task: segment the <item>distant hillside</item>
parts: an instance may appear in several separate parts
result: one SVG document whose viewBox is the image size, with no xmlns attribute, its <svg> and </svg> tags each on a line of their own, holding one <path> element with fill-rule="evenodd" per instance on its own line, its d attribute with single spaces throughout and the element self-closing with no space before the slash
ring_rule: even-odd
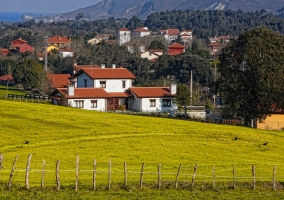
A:
<svg viewBox="0 0 284 200">
<path fill-rule="evenodd" d="M 157 12 L 169 10 L 184 10 L 188 9 L 199 10 L 223 10 L 230 9 L 234 10 L 253 11 L 260 10 L 264 9 L 269 12 L 276 14 L 282 15 L 283 9 L 281 9 L 284 5 L 284 0 L 219 0 L 174 0 L 176 1 L 170 0 L 103 0 L 95 5 L 84 8 L 79 9 L 71 12 L 61 14 L 55 17 L 55 20 L 66 20 L 75 19 L 76 16 L 81 16 L 79 17 L 92 20 L 94 19 L 114 17 L 117 18 L 130 18 L 135 15 L 143 19 L 153 12 Z"/>
</svg>

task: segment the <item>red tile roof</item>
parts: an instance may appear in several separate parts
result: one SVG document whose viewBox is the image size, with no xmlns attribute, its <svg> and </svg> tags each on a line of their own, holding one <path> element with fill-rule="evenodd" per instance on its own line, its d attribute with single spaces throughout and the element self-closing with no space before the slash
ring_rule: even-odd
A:
<svg viewBox="0 0 284 200">
<path fill-rule="evenodd" d="M 117 97 L 126 98 L 134 96 L 130 93 L 128 92 L 109 92 L 107 93 L 111 96 L 109 97 Z"/>
<path fill-rule="evenodd" d="M 163 50 L 157 49 L 149 49 L 148 51 L 153 53 L 158 52 L 165 52 Z"/>
<path fill-rule="evenodd" d="M 14 80 L 14 79 L 13 75 L 11 73 L 9 74 L 5 74 L 7 75 L 0 76 L 0 81 L 9 81 L 7 80 L 12 81 Z"/>
<path fill-rule="evenodd" d="M 51 96 L 57 93 L 58 92 L 65 96 L 65 98 L 70 99 L 75 99 L 92 98 L 107 98 L 112 97 L 102 88 L 74 88 L 74 95 L 69 96 L 68 94 L 67 96 L 67 88 L 57 88 L 57 90 L 51 93 Z"/>
<path fill-rule="evenodd" d="M 124 79 L 122 78 L 129 79 L 135 79 L 136 77 L 129 71 L 125 68 L 92 68 L 94 69 L 88 68 L 81 68 L 83 69 L 74 75 L 74 76 L 78 76 L 77 75 L 84 72 L 85 73 L 90 77 L 93 79 Z"/>
<path fill-rule="evenodd" d="M 83 68 L 100 68 L 100 66 L 98 65 L 74 65 L 73 67 L 73 71 L 74 69 L 76 74 L 78 72 Z"/>
<path fill-rule="evenodd" d="M 141 27 L 139 28 L 138 28 L 132 31 L 135 32 L 150 32 L 147 27 Z"/>
<path fill-rule="evenodd" d="M 131 87 L 129 90 L 135 95 L 139 98 L 150 97 L 173 97 L 176 95 L 172 95 L 170 92 L 170 87 Z"/>
<path fill-rule="evenodd" d="M 176 48 L 180 49 L 181 48 L 185 48 L 185 46 L 178 43 L 175 43 L 167 47 L 170 48 Z"/>
<path fill-rule="evenodd" d="M 184 52 L 172 51 L 174 52 L 171 52 L 167 55 L 175 56 L 180 54 Z"/>
<path fill-rule="evenodd" d="M 179 34 L 180 33 L 179 29 L 167 29 L 166 32 L 167 35 L 171 36 L 175 36 Z"/>
<path fill-rule="evenodd" d="M 48 43 L 71 43 L 71 42 L 68 38 L 56 35 L 57 36 L 51 37 L 53 38 L 48 38 Z"/>
<path fill-rule="evenodd" d="M 126 28 L 123 28 L 119 29 L 119 31 L 130 31 L 130 30 Z"/>
<path fill-rule="evenodd" d="M 69 78 L 71 77 L 70 74 L 56 74 L 48 73 L 47 76 L 49 80 L 50 86 L 53 88 L 57 88 L 64 87 L 68 85 L 70 85 L 70 83 Z"/>
<path fill-rule="evenodd" d="M 60 52 L 75 52 L 71 49 L 69 48 L 65 48 L 63 49 L 59 49 Z"/>
</svg>

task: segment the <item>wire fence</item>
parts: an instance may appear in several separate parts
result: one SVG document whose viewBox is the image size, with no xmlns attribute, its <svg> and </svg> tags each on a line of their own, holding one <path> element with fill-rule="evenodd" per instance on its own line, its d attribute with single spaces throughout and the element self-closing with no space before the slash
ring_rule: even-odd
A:
<svg viewBox="0 0 284 200">
<path fill-rule="evenodd" d="M 79 187 L 86 188 L 91 188 L 95 190 L 99 188 L 105 188 L 107 189 L 132 187 L 141 188 L 145 187 L 150 188 L 183 188 L 208 187 L 212 189 L 225 187 L 230 188 L 245 187 L 253 189 L 257 187 L 264 187 L 276 190 L 283 189 L 284 176 L 281 167 L 276 177 L 276 166 L 265 166 L 265 170 L 258 168 L 254 165 L 228 166 L 199 166 L 198 164 L 192 165 L 182 165 L 172 166 L 160 163 L 154 164 L 141 163 L 140 167 L 136 164 L 126 162 L 122 163 L 113 162 L 110 160 L 107 162 L 97 163 L 96 158 L 91 162 L 82 161 L 81 163 L 78 155 L 73 163 L 57 161 L 53 163 L 48 163 L 43 160 L 42 162 L 36 161 L 32 161 L 32 154 L 28 155 L 28 160 L 20 159 L 16 156 L 14 160 L 4 161 L 4 154 L 0 154 L 0 181 L 10 190 L 14 185 L 27 188 L 34 187 L 56 187 L 57 191 L 64 187 L 74 187 L 76 191 Z M 268 175 L 267 169 L 272 172 Z"/>
</svg>

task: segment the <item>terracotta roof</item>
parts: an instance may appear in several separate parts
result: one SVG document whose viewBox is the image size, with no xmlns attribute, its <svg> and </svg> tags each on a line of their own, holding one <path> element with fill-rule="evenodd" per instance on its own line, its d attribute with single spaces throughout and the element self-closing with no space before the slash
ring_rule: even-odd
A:
<svg viewBox="0 0 284 200">
<path fill-rule="evenodd" d="M 68 85 L 70 85 L 70 83 L 69 78 L 71 77 L 70 74 L 56 74 L 48 73 L 47 76 L 49 80 L 49 82 L 52 88 L 57 88 L 64 87 Z"/>
<path fill-rule="evenodd" d="M 158 52 L 165 52 L 163 50 L 157 49 L 149 49 L 148 51 L 153 53 Z"/>
<path fill-rule="evenodd" d="M 73 68 L 76 72 L 78 72 L 83 68 L 100 68 L 100 66 L 98 65 L 74 65 Z"/>
<path fill-rule="evenodd" d="M 65 96 L 65 98 L 70 99 L 90 98 L 108 98 L 111 96 L 102 88 L 74 88 L 74 95 L 71 96 L 67 95 L 67 88 L 57 88 L 57 90 L 56 91 L 51 93 L 51 96 L 55 94 L 58 92 Z"/>
<path fill-rule="evenodd" d="M 74 52 L 72 49 L 68 48 L 63 48 L 65 49 L 61 49 L 58 51 L 63 52 Z"/>
<path fill-rule="evenodd" d="M 106 40 L 105 43 L 109 45 L 111 45 L 117 43 L 117 41 L 115 40 Z"/>
<path fill-rule="evenodd" d="M 9 52 L 9 50 L 5 48 L 0 48 L 0 51 L 3 52 Z"/>
<path fill-rule="evenodd" d="M 0 76 L 0 81 L 8 81 L 9 78 L 9 81 L 13 81 L 14 79 L 12 74 L 11 73 L 9 74 L 5 74 L 7 75 Z"/>
<path fill-rule="evenodd" d="M 160 57 L 158 57 L 148 60 L 153 63 L 157 61 L 159 58 Z"/>
<path fill-rule="evenodd" d="M 74 76 L 78 76 L 77 75 L 84 72 L 85 73 L 90 77 L 93 79 L 124 79 L 122 78 L 129 79 L 135 79 L 136 77 L 129 71 L 125 68 L 92 68 L 94 69 L 88 68 L 81 68 L 83 69 L 74 75 Z"/>
<path fill-rule="evenodd" d="M 13 40 L 13 43 L 15 41 L 19 41 L 23 43 L 27 43 L 27 41 L 22 39 L 23 38 L 18 38 L 20 39 Z"/>
<path fill-rule="evenodd" d="M 119 29 L 119 31 L 130 31 L 130 30 L 126 28 L 123 28 Z"/>
<path fill-rule="evenodd" d="M 170 87 L 131 87 L 129 90 L 135 95 L 139 98 L 148 97 L 173 97 L 176 95 L 172 95 L 170 92 Z"/>
<path fill-rule="evenodd" d="M 109 92 L 107 93 L 111 96 L 109 97 L 119 97 L 126 98 L 134 96 L 130 93 L 128 92 Z"/>
<path fill-rule="evenodd" d="M 71 42 L 68 38 L 56 35 L 56 36 L 51 37 L 53 38 L 48 38 L 48 43 L 71 43 Z"/>
<path fill-rule="evenodd" d="M 172 36 L 178 35 L 180 33 L 179 29 L 167 29 L 166 32 L 167 35 Z"/>
<path fill-rule="evenodd" d="M 180 54 L 184 52 L 182 52 L 174 51 L 170 53 L 167 55 L 175 56 Z"/>
<path fill-rule="evenodd" d="M 182 34 L 180 35 L 182 36 L 192 36 L 190 34 L 184 33 Z"/>
<path fill-rule="evenodd" d="M 44 53 L 42 52 L 36 52 L 37 57 L 40 58 L 44 58 Z"/>
<path fill-rule="evenodd" d="M 178 43 L 175 43 L 169 46 L 167 47 L 170 48 L 185 48 L 185 46 Z"/>
</svg>

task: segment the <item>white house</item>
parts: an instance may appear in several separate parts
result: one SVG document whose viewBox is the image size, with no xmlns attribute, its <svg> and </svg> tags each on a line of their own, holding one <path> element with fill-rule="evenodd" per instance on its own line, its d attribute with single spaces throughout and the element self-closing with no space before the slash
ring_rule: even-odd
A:
<svg viewBox="0 0 284 200">
<path fill-rule="evenodd" d="M 176 95 L 177 90 L 175 84 L 172 84 L 171 87 L 131 87 L 129 90 L 133 96 L 130 105 L 130 109 L 132 110 L 146 112 L 157 112 L 164 111 L 169 112 L 174 109 L 177 109 L 177 107 L 173 101 L 173 100 Z"/>
<path fill-rule="evenodd" d="M 58 88 L 50 94 L 50 99 L 52 99 L 54 104 L 58 105 L 59 104 L 91 110 L 99 110 L 103 111 L 112 110 L 118 110 L 123 109 L 123 110 L 148 111 L 154 112 L 163 111 L 170 111 L 177 108 L 173 101 L 176 94 L 176 88 L 175 84 L 170 87 L 133 87 L 132 82 L 136 77 L 129 71 L 125 68 L 118 68 L 114 65 L 110 68 L 105 68 L 104 64 L 99 68 L 82 68 L 72 76 L 70 80 L 74 83 L 66 88 Z"/>
<path fill-rule="evenodd" d="M 179 29 L 168 29 L 166 30 L 161 30 L 161 34 L 163 35 L 165 40 L 168 42 L 172 42 L 176 40 L 177 39 L 180 32 Z"/>
<path fill-rule="evenodd" d="M 60 49 L 59 52 L 59 56 L 63 58 L 69 57 L 73 57 L 74 55 L 74 51 L 73 50 L 68 48 L 63 48 L 65 49 Z"/>
<path fill-rule="evenodd" d="M 121 45 L 127 43 L 131 41 L 131 31 L 129 29 L 125 28 L 122 28 L 118 30 L 118 34 L 116 35 L 118 35 L 118 39 L 119 45 Z"/>
<path fill-rule="evenodd" d="M 147 36 L 151 34 L 151 30 L 150 32 L 147 27 L 142 27 L 138 28 L 134 30 L 133 31 L 133 36 L 136 37 L 142 37 Z"/>
<path fill-rule="evenodd" d="M 164 51 L 163 53 L 163 50 L 155 49 L 151 49 L 147 51 L 146 51 L 139 56 L 142 58 L 147 58 L 150 62 L 154 62 L 158 59 L 159 59 L 160 56 L 163 55 Z"/>
</svg>

